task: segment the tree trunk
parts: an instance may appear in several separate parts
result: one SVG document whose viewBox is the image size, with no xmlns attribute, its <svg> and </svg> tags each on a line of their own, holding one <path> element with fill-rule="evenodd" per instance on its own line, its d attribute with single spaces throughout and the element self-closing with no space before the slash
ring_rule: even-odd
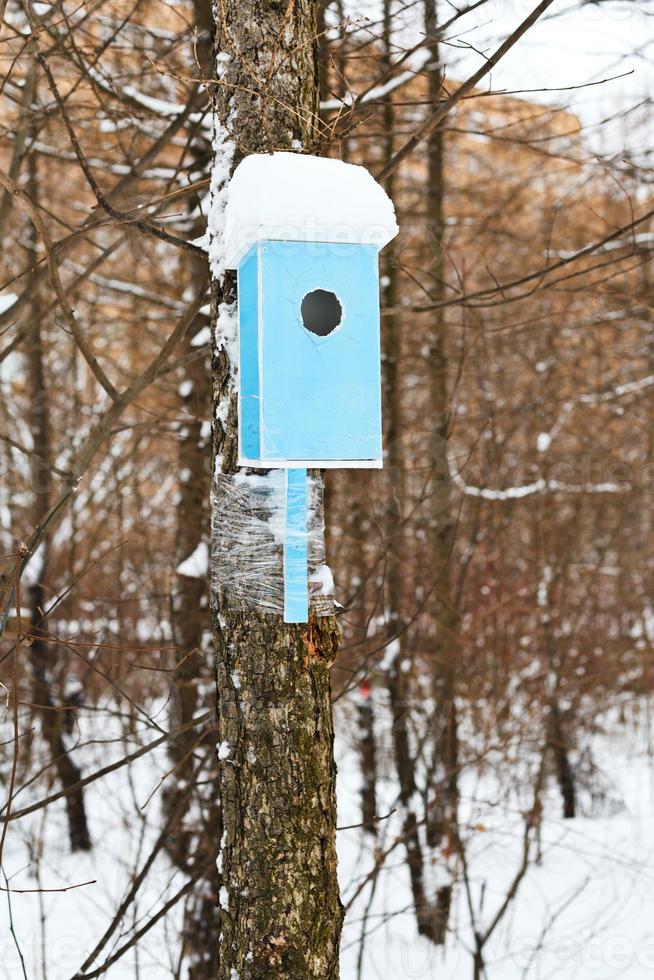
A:
<svg viewBox="0 0 654 980">
<path fill-rule="evenodd" d="M 573 819 L 576 815 L 576 781 L 574 769 L 570 757 L 570 741 L 566 733 L 566 727 L 560 705 L 561 701 L 560 690 L 563 666 L 557 654 L 555 637 L 552 626 L 551 593 L 552 586 L 548 583 L 545 602 L 548 606 L 541 612 L 541 622 L 545 635 L 545 644 L 548 667 L 548 691 L 545 722 L 547 748 L 554 764 L 555 773 L 562 799 L 563 819 Z"/>
<path fill-rule="evenodd" d="M 162 803 L 173 830 L 167 837 L 167 851 L 177 866 L 190 876 L 196 876 L 201 868 L 206 868 L 185 904 L 183 930 L 184 958 L 189 980 L 202 980 L 216 975 L 220 928 L 215 909 L 218 880 L 216 862 L 221 831 L 219 795 L 217 788 L 218 768 L 211 727 L 204 735 L 189 723 L 212 698 L 212 672 L 208 666 L 209 651 L 203 648 L 203 638 L 210 625 L 208 576 L 198 568 L 196 574 L 176 576 L 171 615 L 177 661 L 170 693 L 170 728 L 180 732 L 169 741 L 169 753 L 175 769 L 165 784 Z M 210 481 L 209 440 L 204 421 L 210 417 L 210 382 L 208 348 L 195 346 L 196 335 L 209 321 L 206 312 L 199 313 L 184 338 L 180 351 L 184 366 L 179 392 L 181 420 L 178 435 L 179 486 L 176 511 L 175 565 L 179 565 L 209 541 L 208 501 Z M 205 78 L 212 75 L 211 11 L 207 4 L 197 0 L 194 4 L 196 34 L 194 52 Z M 208 173 L 212 156 L 203 129 L 193 126 L 191 147 L 195 170 Z M 187 275 L 193 294 L 197 294 L 208 277 L 204 257 L 189 253 Z M 201 214 L 194 223 L 194 237 L 201 236 L 206 222 Z M 198 760 L 205 777 L 194 785 L 194 773 L 198 768 Z M 195 197 L 188 205 L 190 211 L 198 209 Z"/>
<path fill-rule="evenodd" d="M 295 980 L 333 980 L 339 976 L 338 958 L 342 913 L 338 890 L 335 839 L 336 818 L 330 668 L 338 647 L 339 631 L 332 616 L 317 618 L 314 610 L 308 626 L 285 626 L 279 614 L 265 612 L 250 595 L 225 587 L 219 576 L 212 602 L 216 656 L 221 801 L 224 829 L 219 857 L 221 938 L 217 976 L 222 980 L 291 977 Z M 314 144 L 318 82 L 314 5 L 307 0 L 284 3 L 227 0 L 216 7 L 216 47 L 221 84 L 215 87 L 214 106 L 218 131 L 214 199 L 219 190 L 216 177 L 227 138 L 236 146 L 233 162 L 249 152 L 309 148 Z M 222 331 L 233 322 L 235 293 L 234 278 L 214 266 L 214 334 L 213 367 L 216 473 L 224 486 L 236 469 L 236 417 L 234 377 Z M 212 518 L 225 530 L 235 516 L 225 495 Z M 272 536 L 269 543 L 272 577 L 279 559 Z M 253 473 L 245 487 L 254 487 L 261 477 Z M 213 221 L 213 238 L 221 233 Z M 218 533 L 213 548 L 221 547 Z"/>
<path fill-rule="evenodd" d="M 374 709 L 369 683 L 365 683 L 359 690 L 360 701 L 357 706 L 362 785 L 361 792 L 361 806 L 363 830 L 373 837 L 377 837 L 377 765 L 376 742 L 374 724 L 375 720 Z"/>
<path fill-rule="evenodd" d="M 48 541 L 43 541 L 39 555 L 33 560 L 37 575 L 29 586 L 31 637 L 29 651 L 33 680 L 33 701 L 40 718 L 41 731 L 63 789 L 67 790 L 79 782 L 81 775 L 65 744 L 64 727 L 68 720 L 62 705 L 57 705 L 52 690 L 52 672 L 56 662 L 55 651 L 42 624 L 46 602 L 43 584 L 48 564 Z M 35 528 L 42 523 L 50 508 L 51 488 L 51 451 L 48 396 L 44 359 L 44 346 L 41 326 L 42 316 L 38 290 L 35 289 L 31 302 L 31 316 L 33 324 L 27 343 L 26 355 L 27 377 L 30 396 L 30 427 L 33 443 L 33 454 L 31 458 L 31 473 L 34 496 L 33 521 Z M 91 842 L 86 816 L 83 789 L 79 787 L 65 796 L 66 802 L 71 850 L 90 850 Z M 30 196 L 34 202 L 38 201 L 38 187 L 35 155 L 31 154 L 28 159 Z M 36 265 L 38 255 L 34 227 L 30 226 L 29 237 L 33 261 Z"/>
<path fill-rule="evenodd" d="M 405 463 L 402 444 L 403 420 L 401 361 L 401 319 L 395 314 L 384 317 L 384 369 L 386 440 L 390 483 L 387 528 L 386 585 L 388 616 L 388 633 L 393 649 L 387 680 L 392 720 L 392 739 L 402 813 L 402 829 L 418 932 L 427 938 L 434 939 L 433 917 L 434 913 L 425 882 L 425 859 L 416 804 L 419 797 L 415 777 L 416 761 L 412 754 L 410 738 L 411 688 L 411 662 L 404 621 L 405 603 L 404 585 L 407 538 L 404 517 L 405 485 Z M 398 272 L 397 243 L 391 241 L 385 251 L 385 275 L 384 304 L 390 310 L 397 306 Z M 384 105 L 384 157 L 388 162 L 394 154 L 395 109 L 390 95 Z M 381 63 L 385 72 L 391 71 L 391 54 L 393 49 L 391 0 L 385 0 L 383 29 L 384 57 Z M 394 197 L 394 178 L 392 174 L 386 181 L 386 190 L 390 197 Z"/>
<path fill-rule="evenodd" d="M 557 694 L 553 693 L 550 701 L 548 717 L 548 744 L 553 757 L 558 784 L 561 793 L 563 814 L 564 819 L 573 819 L 576 815 L 576 792 L 574 772 L 569 756 L 568 743 L 565 733 Z"/>
<path fill-rule="evenodd" d="M 428 806 L 427 831 L 431 846 L 435 847 L 445 842 L 447 854 L 456 855 L 458 835 L 458 728 L 455 698 L 460 626 L 452 585 L 451 565 L 456 523 L 453 509 L 447 447 L 449 420 L 447 329 L 445 315 L 437 310 L 429 326 L 427 359 L 430 366 L 430 416 L 432 421 L 431 454 L 432 479 L 428 489 L 429 533 L 432 573 L 436 582 L 434 597 L 436 628 L 434 639 L 434 698 L 436 707 L 434 760 L 436 777 L 433 797 Z M 443 198 L 444 188 L 443 159 L 443 131 L 438 126 L 427 139 L 428 184 L 427 189 L 427 241 L 431 256 L 430 271 L 430 292 L 435 303 L 444 298 L 443 236 L 444 232 Z M 432 54 L 431 64 L 427 67 L 430 106 L 435 106 L 441 96 L 442 71 L 439 65 L 440 51 L 437 0 L 424 0 L 424 19 L 427 42 Z M 451 883 L 440 887 L 436 900 L 436 942 L 444 942 L 449 918 L 452 890 Z"/>
</svg>

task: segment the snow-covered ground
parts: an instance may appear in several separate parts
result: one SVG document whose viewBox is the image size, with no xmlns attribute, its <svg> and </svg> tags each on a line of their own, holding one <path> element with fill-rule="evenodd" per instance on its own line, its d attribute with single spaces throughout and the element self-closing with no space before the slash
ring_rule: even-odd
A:
<svg viewBox="0 0 654 980">
<path fill-rule="evenodd" d="M 144 864 L 161 830 L 161 810 L 157 786 L 170 765 L 162 748 L 158 749 L 88 785 L 85 798 L 94 847 L 91 852 L 70 854 L 64 805 L 61 800 L 9 826 L 4 861 L 12 889 L 54 889 L 41 892 L 0 896 L 0 977 L 15 980 L 25 976 L 31 980 L 68 980 L 73 977 L 108 926 L 136 871 Z M 74 755 L 86 775 L 157 739 L 160 733 L 137 721 L 132 736 L 123 732 L 123 725 L 110 711 L 99 713 L 80 711 L 81 730 L 89 740 Z M 179 905 L 105 974 L 112 980 L 168 978 L 179 948 L 176 933 L 179 923 Z M 160 852 L 127 916 L 127 928 L 139 927 L 185 884 L 185 877 Z M 14 799 L 14 811 L 57 790 L 44 777 Z M 121 926 L 98 958 L 96 968 L 128 938 Z M 154 719 L 161 725 L 167 724 L 163 710 Z M 10 903 L 16 939 L 10 934 Z M 21 953 L 25 963 L 24 973 L 21 964 Z"/>
<path fill-rule="evenodd" d="M 603 793 L 599 798 L 581 798 L 581 809 L 595 814 L 564 821 L 559 817 L 560 803 L 553 786 L 548 794 L 540 845 L 541 861 L 530 867 L 509 910 L 485 950 L 486 980 L 563 980 L 611 980 L 617 978 L 640 980 L 654 976 L 654 768 L 644 729 L 613 724 L 609 735 L 593 738 L 593 755 Z M 414 980 L 433 977 L 442 980 L 473 980 L 473 938 L 466 896 L 462 885 L 455 891 L 451 936 L 443 952 L 417 934 L 408 879 L 400 846 L 381 873 L 374 897 L 367 910 L 370 886 L 349 912 L 344 934 L 341 980 Z M 521 863 L 524 823 L 521 813 L 509 805 L 496 806 L 489 785 L 469 772 L 463 781 L 463 802 L 470 861 L 470 897 L 478 931 L 482 932 L 494 918 Z M 373 868 L 374 855 L 369 841 L 362 846 L 360 831 L 343 831 L 340 835 L 341 871 L 345 903 L 359 880 Z M 358 822 L 356 766 L 352 751 L 341 746 L 340 824 Z M 401 828 L 390 819 L 379 845 L 388 847 Z M 366 944 L 360 974 L 357 961 L 365 913 Z M 394 786 L 386 802 L 393 803 Z"/>
<path fill-rule="evenodd" d="M 582 796 L 583 817 L 563 822 L 554 786 L 548 796 L 541 842 L 542 862 L 530 867 L 509 910 L 486 948 L 486 980 L 562 978 L 566 980 L 644 980 L 654 975 L 654 769 L 643 724 L 616 722 L 604 724 L 607 734 L 593 739 L 593 755 L 603 793 L 595 798 Z M 160 829 L 159 793 L 148 799 L 169 767 L 160 749 L 88 786 L 87 799 L 95 848 L 89 855 L 68 854 L 65 815 L 61 801 L 11 826 L 6 846 L 6 864 L 13 888 L 58 889 L 94 880 L 92 884 L 62 892 L 10 894 L 15 940 L 11 934 L 8 895 L 0 895 L 0 978 L 70 980 L 106 928 L 134 873 L 145 861 Z M 385 861 L 372 897 L 368 883 L 348 912 L 343 941 L 342 980 L 414 980 L 433 977 L 439 980 L 473 980 L 470 917 L 463 887 L 457 888 L 452 919 L 453 933 L 443 954 L 417 935 L 402 844 Z M 469 849 L 471 903 L 481 929 L 491 921 L 520 862 L 523 827 L 520 802 L 498 804 L 496 778 L 468 772 L 463 781 L 463 810 Z M 181 903 L 105 974 L 111 979 L 168 980 L 179 946 Z M 360 823 L 358 758 L 350 743 L 348 712 L 339 710 L 339 826 Z M 160 853 L 131 910 L 126 926 L 143 925 L 185 882 Z M 347 903 L 374 865 L 373 845 L 357 828 L 339 832 L 343 902 Z M 111 740 L 123 727 L 102 717 L 101 741 L 86 745 L 80 752 L 86 772 L 123 754 L 125 743 Z M 400 819 L 397 813 L 380 824 L 379 847 L 387 850 L 400 831 Z M 389 778 L 380 785 L 382 815 L 394 806 L 396 789 Z M 17 807 L 48 792 L 39 782 L 15 800 Z M 119 929 L 98 959 L 98 965 L 128 937 Z M 156 738 L 157 732 L 141 732 L 130 748 Z M 81 724 L 87 735 L 98 722 L 91 714 Z M 360 973 L 357 968 L 362 928 L 366 938 Z M 26 965 L 23 973 L 18 945 Z"/>
</svg>

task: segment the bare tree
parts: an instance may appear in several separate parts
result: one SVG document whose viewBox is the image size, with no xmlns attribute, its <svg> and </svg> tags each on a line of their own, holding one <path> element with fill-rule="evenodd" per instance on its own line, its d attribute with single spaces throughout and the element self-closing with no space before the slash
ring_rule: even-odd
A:
<svg viewBox="0 0 654 980">
<path fill-rule="evenodd" d="M 224 831 L 219 858 L 221 870 L 220 909 L 222 932 L 218 973 L 219 978 L 291 976 L 300 980 L 337 978 L 341 913 L 337 881 L 335 841 L 336 815 L 332 717 L 330 699 L 330 667 L 338 649 L 339 632 L 333 617 L 320 617 L 312 610 L 308 626 L 284 626 L 280 615 L 265 614 L 246 591 L 243 595 L 219 584 L 213 611 L 217 667 L 218 726 L 221 749 L 220 787 Z M 232 142 L 234 163 L 245 153 L 295 148 L 311 149 L 317 141 L 318 58 L 314 4 L 302 1 L 285 7 L 272 3 L 222 3 L 217 6 L 216 41 L 220 73 L 214 90 L 217 139 L 223 146 L 215 161 L 214 187 L 226 180 L 224 144 Z M 234 374 L 224 337 L 232 327 L 235 298 L 234 278 L 214 269 L 214 430 L 217 478 L 224 486 L 236 469 L 237 437 Z M 217 549 L 240 515 L 224 494 L 214 509 Z M 216 556 L 224 569 L 231 556 L 224 551 Z M 274 543 L 271 535 L 267 547 L 274 566 Z M 231 568 L 232 581 L 246 569 Z M 259 477 L 249 476 L 253 488 Z"/>
</svg>

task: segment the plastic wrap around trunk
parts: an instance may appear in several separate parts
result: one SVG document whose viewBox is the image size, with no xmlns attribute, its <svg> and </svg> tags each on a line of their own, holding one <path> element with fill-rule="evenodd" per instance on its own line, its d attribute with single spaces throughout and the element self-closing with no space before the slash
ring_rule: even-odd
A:
<svg viewBox="0 0 654 980">
<path fill-rule="evenodd" d="M 211 498 L 212 514 L 211 585 L 219 606 L 239 604 L 271 614 L 282 614 L 284 610 L 284 541 L 286 530 L 286 474 L 283 469 L 263 473 L 220 474 L 213 481 Z M 324 563 L 324 518 L 322 481 L 318 476 L 310 474 L 307 481 L 307 545 L 309 576 Z M 320 615 L 332 614 L 333 604 L 326 611 L 323 597 L 318 611 L 318 599 L 311 599 L 311 606 Z"/>
</svg>

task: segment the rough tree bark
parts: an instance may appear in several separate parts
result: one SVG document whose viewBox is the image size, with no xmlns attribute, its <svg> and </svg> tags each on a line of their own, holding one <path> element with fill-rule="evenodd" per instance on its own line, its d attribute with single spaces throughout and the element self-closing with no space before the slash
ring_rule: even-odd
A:
<svg viewBox="0 0 654 980">
<path fill-rule="evenodd" d="M 308 626 L 285 626 L 278 615 L 266 613 L 218 586 L 212 602 L 216 657 L 221 799 L 224 828 L 219 859 L 221 882 L 219 903 L 222 930 L 217 977 L 221 980 L 292 977 L 296 980 L 332 980 L 337 977 L 342 911 L 338 893 L 335 840 L 335 772 L 329 670 L 337 651 L 339 634 L 333 617 L 312 618 Z M 315 142 L 318 70 L 314 4 L 308 0 L 280 3 L 268 0 L 220 0 L 216 8 L 216 51 L 221 83 L 213 88 L 216 123 L 235 145 L 234 164 L 244 154 L 281 149 L 309 150 Z M 234 392 L 234 370 L 221 337 L 221 318 L 234 313 L 235 285 L 233 275 L 213 284 L 214 302 L 213 388 L 215 413 L 214 446 L 218 473 L 227 478 L 236 470 L 236 412 Z M 213 518 L 229 523 L 229 506 Z"/>
</svg>

